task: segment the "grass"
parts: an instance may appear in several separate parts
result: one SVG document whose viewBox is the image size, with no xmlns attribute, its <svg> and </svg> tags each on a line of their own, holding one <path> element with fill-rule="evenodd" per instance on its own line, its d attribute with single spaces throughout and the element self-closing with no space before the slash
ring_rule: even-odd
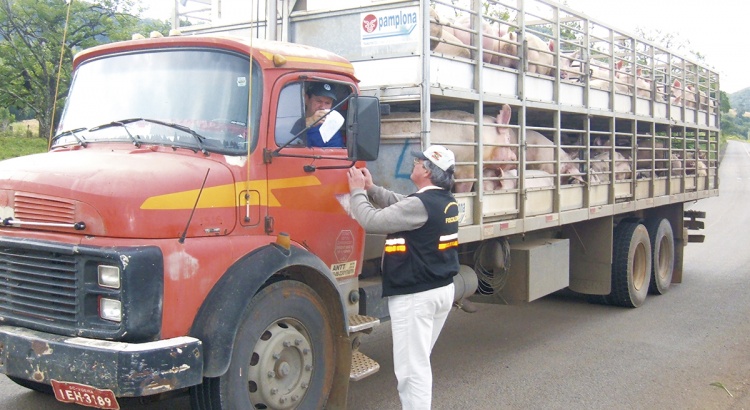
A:
<svg viewBox="0 0 750 410">
<path fill-rule="evenodd" d="M 11 129 L 5 131 L 0 133 L 0 160 L 38 153 L 47 151 L 48 144 L 47 139 L 38 137 L 38 124 L 34 121 L 29 121 L 17 122 L 11 125 Z"/>
</svg>

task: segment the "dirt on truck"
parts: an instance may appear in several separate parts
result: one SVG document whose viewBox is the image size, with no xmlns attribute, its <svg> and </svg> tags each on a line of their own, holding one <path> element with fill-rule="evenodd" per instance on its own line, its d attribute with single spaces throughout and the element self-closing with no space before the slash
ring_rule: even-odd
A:
<svg viewBox="0 0 750 410">
<path fill-rule="evenodd" d="M 460 207 L 460 272 L 455 278 L 457 303 L 527 303 L 564 288 L 587 295 L 591 302 L 636 308 L 682 280 L 683 256 L 688 242 L 701 241 L 702 213 L 683 204 L 718 195 L 719 77 L 713 69 L 554 2 L 520 0 L 456 2 L 397 1 L 215 2 L 203 10 L 189 0 L 177 6 L 173 33 L 94 47 L 75 56 L 73 82 L 49 152 L 0 162 L 0 293 L 0 371 L 27 388 L 56 395 L 57 400 L 105 409 L 118 408 L 118 398 L 189 394 L 193 409 L 266 408 L 345 408 L 349 384 L 375 373 L 380 366 L 357 350 L 371 329 L 389 316 L 381 290 L 380 258 L 385 237 L 365 232 L 349 214 L 347 168 L 367 165 L 378 184 L 407 195 L 412 153 L 433 144 L 445 145 L 457 154 L 455 195 Z M 303 120 L 308 89 L 323 86 L 334 100 L 330 115 L 340 118 L 340 147 L 313 147 Z"/>
</svg>

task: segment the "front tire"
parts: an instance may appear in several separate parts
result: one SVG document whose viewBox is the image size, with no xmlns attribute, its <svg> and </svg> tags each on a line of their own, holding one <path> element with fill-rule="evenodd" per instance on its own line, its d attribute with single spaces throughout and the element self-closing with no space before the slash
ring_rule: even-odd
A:
<svg viewBox="0 0 750 410">
<path fill-rule="evenodd" d="M 643 304 L 648 293 L 651 276 L 652 253 L 649 235 L 645 226 L 639 223 L 629 222 L 621 222 L 614 230 L 612 273 L 612 290 L 607 300 L 612 304 L 627 307 L 638 307 Z"/>
<path fill-rule="evenodd" d="M 649 220 L 646 224 L 653 250 L 652 267 L 652 274 L 648 293 L 661 295 L 667 292 L 671 283 L 674 269 L 675 255 L 674 235 L 671 225 L 667 219 L 656 219 Z"/>
<path fill-rule="evenodd" d="M 322 299 L 308 286 L 296 281 L 279 281 L 268 286 L 255 295 L 243 314 L 235 339 L 229 370 L 219 378 L 205 379 L 202 385 L 194 387 L 191 396 L 191 404 L 194 410 L 305 409 L 324 408 L 331 388 L 334 372 L 334 349 L 332 321 Z"/>
</svg>

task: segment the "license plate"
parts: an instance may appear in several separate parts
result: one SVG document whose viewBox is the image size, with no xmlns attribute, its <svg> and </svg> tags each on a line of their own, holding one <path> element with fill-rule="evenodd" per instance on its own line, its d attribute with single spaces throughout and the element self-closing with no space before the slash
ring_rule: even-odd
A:
<svg viewBox="0 0 750 410">
<path fill-rule="evenodd" d="M 112 390 L 104 390 L 83 384 L 68 382 L 62 382 L 51 379 L 51 384 L 56 398 L 59 402 L 72 403 L 95 408 L 111 410 L 119 410 L 120 407 Z"/>
</svg>

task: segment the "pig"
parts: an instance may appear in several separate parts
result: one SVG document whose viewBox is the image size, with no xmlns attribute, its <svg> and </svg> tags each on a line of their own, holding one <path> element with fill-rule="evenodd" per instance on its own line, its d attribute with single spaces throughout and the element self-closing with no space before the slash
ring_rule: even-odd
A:
<svg viewBox="0 0 750 410">
<path fill-rule="evenodd" d="M 591 181 L 596 182 L 605 183 L 610 181 L 610 174 L 611 158 L 610 151 L 607 150 L 595 155 L 591 160 Z M 618 181 L 632 178 L 632 167 L 629 159 L 620 152 L 615 152 L 615 180 Z"/>
<path fill-rule="evenodd" d="M 689 84 L 683 90 L 682 83 L 677 79 L 675 79 L 672 85 L 672 93 L 671 101 L 672 105 L 680 105 L 684 102 L 685 108 L 696 109 L 698 100 L 693 86 Z"/>
<path fill-rule="evenodd" d="M 498 61 L 499 57 L 495 54 L 497 51 L 500 37 L 505 34 L 505 30 L 495 23 L 489 23 L 482 18 L 482 35 L 483 61 L 487 63 L 492 63 Z M 472 33 L 467 30 L 471 30 L 471 16 L 466 15 L 456 18 L 449 27 L 444 27 L 443 30 L 451 30 L 453 35 L 460 41 L 467 45 L 472 45 Z"/>
<path fill-rule="evenodd" d="M 536 164 L 529 164 L 526 169 L 539 169 L 551 174 L 555 173 L 554 166 L 555 156 L 554 143 L 546 137 L 538 132 L 533 130 L 526 130 L 526 161 L 531 162 L 540 162 Z M 563 149 L 557 149 L 561 164 L 560 174 L 566 174 L 573 175 L 575 179 L 580 179 L 580 177 L 576 178 L 580 172 L 578 167 Z M 518 154 L 517 148 L 519 139 L 516 130 L 512 128 L 504 128 L 507 132 L 511 150 L 517 158 Z M 507 105 L 503 105 L 501 110 L 497 117 L 497 123 L 500 125 L 509 125 L 511 114 L 511 108 Z M 515 167 L 502 166 L 502 170 L 507 171 Z"/>
<path fill-rule="evenodd" d="M 663 149 L 665 146 L 663 141 L 657 139 L 653 150 L 654 144 L 651 138 L 642 138 L 637 141 L 636 162 L 636 170 L 650 170 L 652 167 L 652 157 L 655 161 L 653 166 L 657 169 L 663 169 L 667 168 L 668 152 Z"/>
<path fill-rule="evenodd" d="M 608 63 L 595 59 L 591 59 L 589 62 L 590 69 L 589 76 L 594 79 L 611 80 L 611 73 L 610 68 Z M 614 77 L 619 79 L 620 75 L 619 73 L 622 69 L 623 65 L 623 61 L 619 59 L 614 65 L 615 73 Z"/>
<path fill-rule="evenodd" d="M 670 174 L 673 176 L 681 176 L 683 172 L 683 165 L 682 161 L 680 157 L 677 153 L 672 153 L 670 157 L 671 157 L 670 162 L 670 167 L 671 169 Z"/>
<path fill-rule="evenodd" d="M 584 63 L 580 60 L 580 51 L 572 52 L 574 53 L 561 54 L 560 73 L 560 78 L 569 80 L 570 81 L 574 81 L 581 82 L 584 77 L 583 72 L 583 67 Z"/>
<path fill-rule="evenodd" d="M 457 163 L 454 175 L 457 180 L 470 179 L 475 179 L 474 166 L 470 163 L 475 162 L 474 134 L 474 125 L 432 122 L 430 138 L 432 143 L 444 145 L 455 154 Z M 508 127 L 495 127 L 496 119 L 490 116 L 484 116 L 483 121 L 482 136 L 484 144 L 483 153 L 483 160 L 493 162 L 512 162 L 506 164 L 485 164 L 485 168 L 497 169 L 503 167 L 510 169 L 516 166 L 513 162 L 517 160 L 516 153 L 507 146 L 510 140 Z M 382 118 L 381 127 L 381 135 L 421 136 L 421 126 L 419 113 L 393 113 Z M 431 113 L 431 118 L 438 120 L 447 120 L 465 122 L 475 122 L 475 116 L 467 112 L 456 110 L 440 110 Z M 473 181 L 457 182 L 454 187 L 454 193 L 471 192 Z M 510 119 L 510 107 L 506 116 Z"/>
<path fill-rule="evenodd" d="M 648 99 L 652 99 L 652 83 L 651 79 L 647 79 L 640 68 L 638 68 L 636 77 L 635 82 L 636 95 L 640 97 Z M 657 93 L 656 98 L 656 102 L 664 102 L 662 95 Z"/>
<path fill-rule="evenodd" d="M 539 170 L 527 169 L 524 173 L 524 185 L 526 189 L 533 188 L 554 187 L 554 177 L 545 171 Z M 502 189 L 513 189 L 517 187 L 518 183 L 518 169 L 513 169 L 508 171 L 504 171 L 502 175 L 505 179 L 500 180 Z"/>
<path fill-rule="evenodd" d="M 484 178 L 483 188 L 485 192 L 493 191 L 499 189 L 514 189 L 518 187 L 518 169 L 512 169 L 507 171 L 490 169 L 484 169 Z M 526 169 L 524 176 L 524 184 L 526 189 L 533 188 L 554 187 L 554 179 L 553 175 L 541 170 Z"/>
<path fill-rule="evenodd" d="M 446 55 L 466 58 L 470 58 L 470 53 L 468 49 L 462 46 L 463 43 L 455 36 L 453 30 L 445 28 L 444 25 L 447 21 L 444 17 L 442 17 L 432 8 L 430 8 L 430 47 L 432 51 Z"/>
<path fill-rule="evenodd" d="M 708 175 L 707 171 L 707 167 L 706 163 L 702 160 L 698 160 L 696 164 L 697 165 L 696 170 L 696 175 L 700 177 L 704 177 Z"/>
<path fill-rule="evenodd" d="M 695 155 L 693 152 L 689 152 L 686 160 L 685 161 L 685 166 L 686 174 L 688 175 L 707 176 L 707 166 L 705 160 L 705 155 L 703 151 L 699 151 L 697 160 L 695 159 Z"/>
<path fill-rule="evenodd" d="M 553 40 L 547 43 L 537 36 L 527 32 L 525 34 L 529 49 L 527 58 L 528 62 L 528 72 L 551 76 L 555 76 L 556 70 L 553 66 L 554 62 L 554 44 Z M 519 51 L 519 38 L 517 32 L 509 32 L 500 38 L 498 48 L 498 52 L 503 54 L 498 58 L 498 64 L 506 67 L 515 68 L 519 67 L 519 59 L 513 57 L 521 57 Z"/>
</svg>

